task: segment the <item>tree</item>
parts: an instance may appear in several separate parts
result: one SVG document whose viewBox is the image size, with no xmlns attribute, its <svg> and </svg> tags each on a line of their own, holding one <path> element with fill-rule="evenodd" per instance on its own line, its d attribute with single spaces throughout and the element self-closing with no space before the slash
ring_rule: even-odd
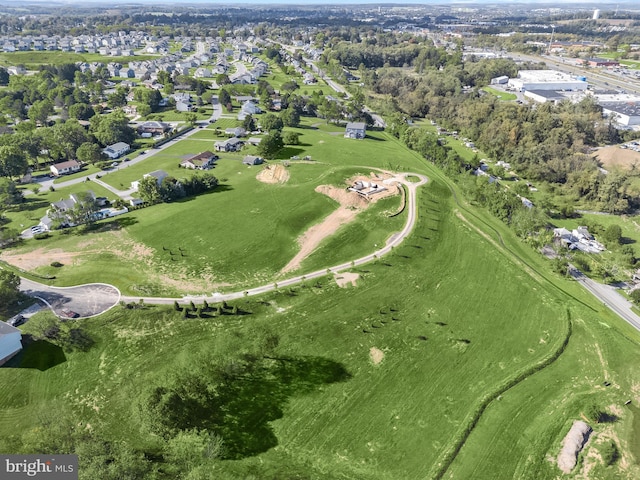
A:
<svg viewBox="0 0 640 480">
<path fill-rule="evenodd" d="M 275 158 L 278 152 L 283 148 L 284 144 L 282 137 L 279 131 L 275 130 L 264 137 L 260 143 L 257 148 L 259 155 L 267 159 L 271 159 Z"/>
<path fill-rule="evenodd" d="M 51 101 L 44 99 L 46 100 L 37 101 L 32 104 L 28 111 L 28 118 L 42 125 L 46 125 L 48 117 L 54 113 L 54 107 Z"/>
<path fill-rule="evenodd" d="M 135 138 L 135 132 L 133 128 L 129 126 L 129 120 L 122 110 L 117 110 L 111 114 L 100 116 L 97 115 L 91 118 L 91 125 L 90 130 L 101 144 L 105 146 L 121 142 L 131 144 Z"/>
<path fill-rule="evenodd" d="M 300 124 L 300 115 L 298 111 L 294 106 L 290 105 L 289 107 L 282 112 L 281 117 L 283 122 L 285 126 L 292 127 L 298 127 Z"/>
<path fill-rule="evenodd" d="M 4 269 L 0 270 L 0 305 L 10 305 L 19 298 L 20 292 L 19 293 L 20 278 L 14 273 Z"/>
<path fill-rule="evenodd" d="M 79 161 L 86 163 L 92 164 L 99 161 L 103 158 L 102 152 L 99 146 L 95 143 L 85 142 L 78 147 L 76 151 L 76 156 Z"/>
<path fill-rule="evenodd" d="M 288 132 L 284 132 L 283 139 L 284 144 L 289 145 L 298 145 L 299 143 L 299 135 L 297 132 L 287 131 Z"/>
<path fill-rule="evenodd" d="M 271 113 L 266 113 L 261 119 L 260 123 L 263 130 L 269 132 L 275 130 L 281 131 L 284 125 L 282 119 L 278 115 Z"/>
<path fill-rule="evenodd" d="M 242 127 L 248 132 L 251 132 L 256 130 L 256 122 L 252 115 L 250 114 L 245 117 Z"/>
<path fill-rule="evenodd" d="M 222 73 L 216 76 L 216 82 L 218 86 L 221 86 L 226 85 L 231 83 L 231 81 L 228 75 L 224 73 Z"/>
<path fill-rule="evenodd" d="M 24 175 L 27 171 L 28 167 L 28 163 L 23 151 L 21 151 L 18 147 L 5 145 L 0 147 L 0 176 L 13 177 Z"/>
<path fill-rule="evenodd" d="M 128 103 L 126 98 L 127 92 L 125 89 L 120 87 L 121 88 L 117 88 L 115 92 L 111 94 L 107 97 L 107 103 L 108 107 L 113 109 L 119 107 L 125 106 Z"/>
<path fill-rule="evenodd" d="M 74 118 L 80 120 L 87 120 L 92 117 L 95 113 L 92 107 L 85 103 L 77 103 L 70 106 L 68 110 L 69 117 Z"/>
<path fill-rule="evenodd" d="M 0 85 L 8 85 L 9 81 L 9 74 L 7 70 L 3 67 L 0 67 Z"/>
<path fill-rule="evenodd" d="M 220 89 L 219 96 L 218 95 L 219 102 L 221 105 L 225 105 L 231 104 L 232 98 L 231 100 L 231 96 L 229 93 L 226 89 Z"/>
<path fill-rule="evenodd" d="M 622 236 L 622 231 L 620 226 L 616 224 L 610 224 L 602 234 L 602 239 L 607 247 L 611 248 L 620 244 Z"/>
<path fill-rule="evenodd" d="M 585 416 L 590 420 L 596 423 L 600 423 L 601 419 L 602 419 L 603 415 L 602 409 L 595 404 L 588 404 L 584 411 Z"/>
<path fill-rule="evenodd" d="M 154 204 L 159 203 L 162 199 L 159 185 L 156 178 L 152 176 L 148 176 L 139 181 L 138 188 L 138 192 L 141 198 L 145 203 Z"/>
<path fill-rule="evenodd" d="M 189 113 L 185 113 L 185 119 L 187 123 L 189 126 L 193 126 L 196 124 L 197 120 L 197 114 L 190 112 Z"/>
</svg>

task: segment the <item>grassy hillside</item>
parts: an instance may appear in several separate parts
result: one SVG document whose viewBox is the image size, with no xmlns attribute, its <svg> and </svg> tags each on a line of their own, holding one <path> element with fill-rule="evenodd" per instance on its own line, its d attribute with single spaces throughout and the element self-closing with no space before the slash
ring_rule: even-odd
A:
<svg viewBox="0 0 640 480">
<path fill-rule="evenodd" d="M 222 409 L 243 425 L 250 420 L 252 427 L 226 433 L 229 444 L 253 442 L 255 450 L 234 460 L 212 460 L 207 467 L 218 478 L 350 478 L 359 479 L 438 478 L 556 478 L 559 472 L 548 459 L 557 454 L 562 436 L 588 403 L 597 402 L 619 418 L 615 423 L 594 426 L 600 438 L 614 434 L 624 449 L 622 467 L 593 467 L 599 478 L 632 478 L 638 471 L 627 446 L 633 430 L 633 414 L 620 405 L 637 394 L 638 336 L 569 281 L 549 275 L 532 253 L 519 245 L 500 225 L 482 213 L 459 204 L 434 170 L 430 172 L 432 180 L 420 195 L 420 218 L 415 233 L 389 257 L 353 271 L 361 276 L 356 287 L 338 288 L 331 277 L 254 300 L 236 303 L 248 315 L 184 320 L 181 314 L 158 306 L 139 311 L 116 309 L 98 318 L 80 322 L 98 343 L 87 353 L 65 353 L 65 361 L 43 371 L 29 368 L 0 368 L 0 389 L 0 451 L 17 442 L 15 436 L 36 429 L 42 410 L 55 407 L 61 415 L 68 413 L 113 440 L 124 441 L 155 456 L 162 451 L 164 442 L 146 432 L 139 408 L 151 387 L 166 385 L 169 379 L 254 344 L 262 331 L 278 336 L 271 358 L 294 359 L 306 366 L 304 378 L 290 377 L 285 398 L 275 394 L 273 383 L 254 383 L 244 397 Z M 338 368 L 348 374 L 337 381 L 325 382 L 323 368 Z M 384 352 L 384 359 L 376 366 L 369 357 L 372 346 Z M 562 355 L 537 373 L 532 372 L 560 351 L 569 338 Z M 251 410 L 256 401 L 265 412 Z M 450 469 L 439 468 L 450 460 Z"/>
</svg>

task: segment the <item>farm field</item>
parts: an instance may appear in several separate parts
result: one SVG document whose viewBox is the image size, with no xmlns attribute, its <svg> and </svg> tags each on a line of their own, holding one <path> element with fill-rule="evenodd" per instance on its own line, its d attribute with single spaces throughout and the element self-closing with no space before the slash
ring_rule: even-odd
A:
<svg viewBox="0 0 640 480">
<path fill-rule="evenodd" d="M 271 383 L 261 384 L 269 394 L 259 404 L 269 415 L 232 410 L 250 399 L 229 405 L 226 411 L 240 422 L 259 422 L 242 437 L 221 427 L 229 446 L 251 441 L 252 449 L 227 460 L 212 460 L 206 467 L 220 478 L 285 478 L 290 477 L 376 479 L 419 478 L 478 478 L 489 471 L 497 478 L 555 479 L 560 473 L 547 458 L 556 455 L 564 433 L 588 403 L 596 401 L 618 417 L 618 422 L 596 425 L 595 453 L 599 440 L 614 434 L 624 446 L 630 437 L 631 411 L 619 405 L 629 398 L 638 399 L 638 335 L 568 280 L 548 276 L 530 251 L 516 249 L 517 241 L 485 214 L 458 204 L 434 171 L 429 171 L 432 182 L 420 192 L 420 218 L 413 235 L 387 258 L 351 271 L 359 276 L 356 287 L 339 288 L 331 277 L 256 299 L 239 300 L 235 304 L 246 315 L 186 320 L 171 308 L 153 306 L 137 311 L 117 308 L 97 318 L 78 321 L 97 343 L 86 353 L 50 351 L 51 365 L 40 363 L 40 368 L 0 368 L 0 384 L 13 384 L 16 388 L 0 390 L 0 433 L 0 451 L 14 445 L 37 434 L 37 420 L 52 413 L 86 423 L 108 440 L 127 443 L 154 456 L 163 448 L 164 441 L 146 432 L 139 408 L 151 390 L 207 361 L 221 361 L 235 350 L 246 352 L 266 332 L 279 338 L 269 357 L 307 362 L 304 382 L 290 376 L 286 391 Z M 594 460 L 593 472 L 603 472 L 602 478 L 634 478 L 639 469 L 627 451 L 619 465 L 601 469 Z M 499 392 L 501 396 L 489 404 L 457 456 L 450 456 L 483 400 Z M 569 338 L 563 353 L 547 367 L 529 376 L 534 368 L 558 352 Z M 527 378 L 511 388 L 504 387 L 521 373 Z M 451 469 L 440 470 L 438 464 L 452 459 Z M 498 233 L 504 237 L 504 247 L 493 243 Z M 23 367 L 34 360 L 27 349 Z M 249 393 L 255 403 L 255 382 Z M 33 320 L 22 327 L 28 333 Z M 605 378 L 612 386 L 601 386 Z"/>
</svg>

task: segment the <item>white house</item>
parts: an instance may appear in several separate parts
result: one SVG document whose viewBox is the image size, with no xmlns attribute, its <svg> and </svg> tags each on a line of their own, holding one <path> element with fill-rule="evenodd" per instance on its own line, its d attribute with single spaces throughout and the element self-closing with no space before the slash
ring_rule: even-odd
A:
<svg viewBox="0 0 640 480">
<path fill-rule="evenodd" d="M 80 163 L 75 160 L 71 160 L 64 162 L 58 163 L 50 166 L 50 170 L 52 174 L 56 176 L 73 173 L 79 171 L 81 167 Z"/>
<path fill-rule="evenodd" d="M 205 151 L 195 155 L 190 156 L 185 158 L 181 161 L 180 165 L 185 168 L 204 170 L 211 168 L 216 160 L 218 159 L 218 156 L 209 151 Z"/>
<path fill-rule="evenodd" d="M 130 150 L 130 146 L 123 142 L 119 142 L 112 145 L 107 146 L 102 152 L 111 159 L 116 159 L 126 153 Z"/>
<path fill-rule="evenodd" d="M 158 185 L 160 185 L 164 179 L 164 178 L 168 177 L 168 173 L 162 170 L 157 170 L 143 175 L 143 178 L 152 177 L 156 178 Z M 131 189 L 135 191 L 137 191 L 139 187 L 139 183 L 140 181 L 139 180 L 131 183 Z"/>
<path fill-rule="evenodd" d="M 2 365 L 16 354 L 22 349 L 21 338 L 21 331 L 18 329 L 0 320 L 0 365 Z"/>
<path fill-rule="evenodd" d="M 347 138 L 363 139 L 366 135 L 366 126 L 364 122 L 351 122 L 347 123 L 344 137 Z"/>
</svg>

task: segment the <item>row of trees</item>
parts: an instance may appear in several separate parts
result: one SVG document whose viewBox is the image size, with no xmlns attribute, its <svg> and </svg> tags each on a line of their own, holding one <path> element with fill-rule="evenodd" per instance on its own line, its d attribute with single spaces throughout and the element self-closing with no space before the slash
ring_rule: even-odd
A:
<svg viewBox="0 0 640 480">
<path fill-rule="evenodd" d="M 209 173 L 198 173 L 189 178 L 178 180 L 172 177 L 166 177 L 159 183 L 155 177 L 149 176 L 140 180 L 138 190 L 140 197 L 145 203 L 154 204 L 174 201 L 189 196 L 200 194 L 210 190 L 215 189 L 218 185 L 218 179 L 213 175 Z"/>
</svg>

